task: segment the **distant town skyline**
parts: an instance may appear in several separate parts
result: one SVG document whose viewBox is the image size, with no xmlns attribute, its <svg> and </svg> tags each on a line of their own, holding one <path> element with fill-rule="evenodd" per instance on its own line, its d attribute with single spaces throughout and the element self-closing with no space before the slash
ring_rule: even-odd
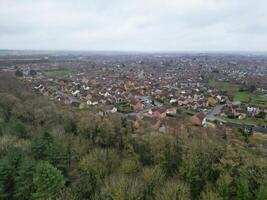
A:
<svg viewBox="0 0 267 200">
<path fill-rule="evenodd" d="M 103 0 L 82 0 L 78 1 L 70 0 L 30 0 L 18 1 L 0 0 L 0 49 L 61 50 L 94 51 L 126 51 L 149 52 L 183 52 L 194 51 L 198 52 L 239 51 L 259 52 L 267 51 L 267 2 L 263 0 L 234 0 L 172 0 L 168 1 L 160 0 L 113 0 L 109 1 Z"/>
</svg>

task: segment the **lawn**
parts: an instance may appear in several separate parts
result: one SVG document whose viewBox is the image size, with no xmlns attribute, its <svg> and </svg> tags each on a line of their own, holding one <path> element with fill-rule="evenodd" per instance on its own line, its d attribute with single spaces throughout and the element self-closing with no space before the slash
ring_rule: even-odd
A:
<svg viewBox="0 0 267 200">
<path fill-rule="evenodd" d="M 246 92 L 237 92 L 235 96 L 234 95 L 234 100 L 239 101 L 243 103 L 255 106 L 262 107 L 267 107 L 267 98 L 263 97 L 260 96 L 252 93 Z"/>
<path fill-rule="evenodd" d="M 76 73 L 77 71 L 73 69 L 59 68 L 61 69 L 48 69 L 44 71 L 44 74 L 51 77 L 62 77 Z"/>
<path fill-rule="evenodd" d="M 243 91 L 241 93 L 240 88 L 243 86 L 241 85 L 224 81 L 220 81 L 212 79 L 213 80 L 209 80 L 209 86 L 212 87 L 217 88 L 221 90 L 226 92 L 226 94 L 233 97 L 235 101 L 240 101 L 240 102 L 254 106 L 261 107 L 267 107 L 267 98 L 263 97 L 260 96 L 254 93 Z"/>
<path fill-rule="evenodd" d="M 121 103 L 116 103 L 116 105 L 115 105 L 118 110 L 118 112 L 126 113 L 130 113 L 132 111 L 128 102 L 119 102 Z"/>
<path fill-rule="evenodd" d="M 182 109 L 183 112 L 190 116 L 192 116 L 196 114 L 197 114 L 197 112 L 192 110 L 186 109 Z"/>
<path fill-rule="evenodd" d="M 218 117 L 221 119 L 227 122 L 229 122 L 239 124 L 255 125 L 257 125 L 257 121 L 253 119 L 249 118 L 242 119 L 234 118 L 234 119 L 226 117 Z"/>
<path fill-rule="evenodd" d="M 267 123 L 266 121 L 261 121 L 260 119 L 254 118 L 248 118 L 242 119 L 234 118 L 234 119 L 226 117 L 218 117 L 221 119 L 227 122 L 229 122 L 244 125 L 242 124 L 250 125 L 254 125 L 259 126 L 261 123 L 261 125 L 265 125 L 266 127 Z"/>
<path fill-rule="evenodd" d="M 241 86 L 237 84 L 232 83 L 224 81 L 220 81 L 212 79 L 208 81 L 208 83 L 210 87 L 217 88 L 225 92 L 229 95 L 234 96 L 239 90 Z"/>
</svg>

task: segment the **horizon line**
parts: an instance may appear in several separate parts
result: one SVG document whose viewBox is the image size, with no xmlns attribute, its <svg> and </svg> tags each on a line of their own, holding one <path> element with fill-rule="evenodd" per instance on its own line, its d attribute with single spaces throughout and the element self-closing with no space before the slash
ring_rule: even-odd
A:
<svg viewBox="0 0 267 200">
<path fill-rule="evenodd" d="M 267 51 L 265 50 L 260 51 L 259 49 L 258 51 L 252 50 L 154 50 L 156 51 L 148 50 L 142 50 L 144 51 L 138 50 L 90 50 L 80 49 L 82 50 L 75 49 L 71 50 L 73 49 L 23 49 L 17 48 L 19 49 L 7 48 L 0 48 L 0 51 L 26 51 L 52 52 L 85 52 L 108 53 L 113 53 L 111 52 L 118 53 L 132 53 L 151 54 L 171 53 L 201 53 L 199 54 L 204 53 L 202 54 L 209 53 L 224 53 L 228 54 L 243 53 L 262 54 L 267 54 Z"/>
</svg>

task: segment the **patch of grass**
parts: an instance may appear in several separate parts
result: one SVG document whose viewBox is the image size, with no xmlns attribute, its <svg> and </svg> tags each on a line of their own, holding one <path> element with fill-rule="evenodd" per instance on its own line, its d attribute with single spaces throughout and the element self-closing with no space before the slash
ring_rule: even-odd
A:
<svg viewBox="0 0 267 200">
<path fill-rule="evenodd" d="M 241 87 L 241 85 L 236 84 L 224 81 L 219 81 L 214 79 L 210 79 L 212 80 L 209 80 L 208 85 L 211 87 L 217 88 L 228 93 L 229 95 L 233 95 L 238 92 L 239 92 L 239 91 Z"/>
<path fill-rule="evenodd" d="M 221 119 L 227 122 L 229 122 L 244 125 L 242 124 L 251 125 L 256 125 L 256 127 L 259 123 L 259 119 L 249 118 L 242 119 L 234 118 L 234 119 L 226 117 L 218 117 Z M 263 124 L 266 124 L 267 125 L 266 123 Z"/>
<path fill-rule="evenodd" d="M 196 114 L 197 114 L 197 112 L 192 110 L 187 109 L 181 106 L 182 107 L 178 107 L 178 108 L 180 111 L 180 112 L 185 114 L 185 117 L 189 119 L 190 117 Z"/>
<path fill-rule="evenodd" d="M 239 101 L 243 103 L 259 107 L 267 107 L 267 98 L 259 96 L 253 93 L 245 92 L 237 92 L 234 97 L 234 100 Z"/>
<path fill-rule="evenodd" d="M 118 112 L 124 113 L 128 113 L 132 111 L 131 110 L 130 106 L 128 102 L 119 102 L 121 103 L 116 103 L 115 106 L 118 110 Z"/>
<path fill-rule="evenodd" d="M 267 98 L 263 97 L 251 92 L 246 91 L 242 91 L 241 93 L 240 88 L 243 86 L 241 85 L 224 81 L 220 81 L 212 79 L 208 83 L 210 87 L 212 87 L 217 88 L 225 92 L 228 96 L 232 96 L 235 101 L 239 101 L 245 104 L 246 104 L 258 107 L 267 107 Z"/>
<path fill-rule="evenodd" d="M 62 77 L 76 73 L 77 71 L 73 69 L 59 68 L 61 69 L 48 69 L 44 71 L 44 74 L 50 77 Z"/>
</svg>

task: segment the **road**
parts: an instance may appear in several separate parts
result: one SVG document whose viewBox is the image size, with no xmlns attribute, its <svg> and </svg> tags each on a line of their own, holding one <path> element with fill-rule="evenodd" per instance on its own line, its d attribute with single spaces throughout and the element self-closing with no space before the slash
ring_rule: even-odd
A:
<svg viewBox="0 0 267 200">
<path fill-rule="evenodd" d="M 215 117 L 220 114 L 222 110 L 225 105 L 225 104 L 222 105 L 218 105 L 213 108 L 213 109 L 206 117 L 207 120 L 213 121 L 217 120 L 218 121 L 224 121 L 220 119 L 221 118 Z"/>
</svg>

